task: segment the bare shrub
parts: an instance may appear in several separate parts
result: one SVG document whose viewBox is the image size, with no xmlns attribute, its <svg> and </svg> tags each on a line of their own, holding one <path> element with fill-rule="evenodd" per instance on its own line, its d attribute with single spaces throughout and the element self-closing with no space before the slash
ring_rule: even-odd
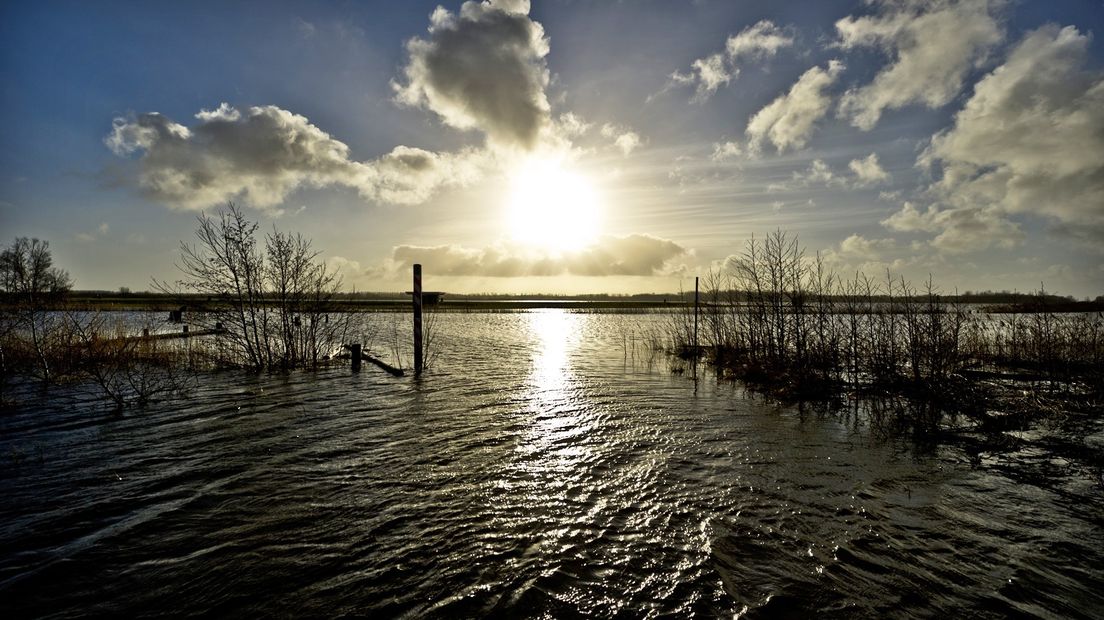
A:
<svg viewBox="0 0 1104 620">
<path fill-rule="evenodd" d="M 132 406 L 143 406 L 153 401 L 185 394 L 194 386 L 197 378 L 190 342 L 181 343 L 149 336 L 135 336 L 118 320 L 113 322 L 103 313 L 94 313 L 89 316 L 73 313 L 66 313 L 66 329 L 80 345 L 77 349 L 81 354 L 79 371 L 101 395 L 119 410 Z"/>
<path fill-rule="evenodd" d="M 1012 369 L 1019 381 L 1038 376 L 1048 389 L 1092 395 L 1104 394 L 1104 317 L 1099 313 L 1060 314 L 1053 308 L 1056 298 L 1040 289 L 1026 305 L 1013 306 L 1014 312 L 994 318 L 966 307 L 962 295 L 943 295 L 930 276 L 920 289 L 887 271 L 881 280 L 860 272 L 847 280 L 833 273 L 819 256 L 808 261 L 796 237 L 779 230 L 761 239 L 752 237 L 739 255 L 705 277 L 703 338 L 720 373 L 745 380 L 783 397 L 831 397 L 851 390 L 872 396 L 895 394 L 934 400 L 954 408 L 976 407 L 982 399 L 967 374 L 993 372 L 976 367 L 997 365 Z M 661 338 L 668 351 L 681 355 L 693 339 L 688 313 L 673 313 Z"/>
<path fill-rule="evenodd" d="M 349 315 L 336 312 L 334 301 L 340 287 L 340 277 L 328 270 L 307 238 L 274 230 L 260 243 L 257 224 L 246 219 L 240 210 L 231 203 L 217 218 L 199 215 L 195 246 L 181 242 L 181 257 L 178 267 L 184 276 L 174 283 L 156 283 L 161 292 L 203 294 L 209 302 L 191 321 L 201 328 L 217 332 L 223 341 L 220 364 L 257 370 L 314 367 L 339 352 L 350 329 Z"/>
</svg>

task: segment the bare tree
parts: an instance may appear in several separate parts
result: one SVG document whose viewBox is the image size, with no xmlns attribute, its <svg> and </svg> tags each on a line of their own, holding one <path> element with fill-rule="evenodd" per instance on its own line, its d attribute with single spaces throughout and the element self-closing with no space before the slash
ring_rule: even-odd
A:
<svg viewBox="0 0 1104 620">
<path fill-rule="evenodd" d="M 67 272 L 54 266 L 48 242 L 20 237 L 9 247 L 0 252 L 0 289 L 4 297 L 3 329 L 4 342 L 16 331 L 25 330 L 30 336 L 30 342 L 38 372 L 43 380 L 50 381 L 51 368 L 47 349 L 54 321 L 48 312 L 50 305 L 58 303 L 71 290 L 72 282 Z M 0 343 L 0 363 L 6 367 L 5 351 Z"/>
<path fill-rule="evenodd" d="M 274 231 L 265 237 L 263 249 L 258 240 L 258 225 L 248 220 L 232 202 L 215 218 L 204 215 L 198 217 L 197 244 L 181 243 L 181 258 L 178 266 L 184 277 L 171 285 L 160 282 L 154 284 L 164 292 L 204 294 L 213 304 L 192 321 L 217 332 L 226 344 L 226 357 L 219 362 L 259 370 L 313 366 L 339 346 L 347 331 L 348 316 L 338 317 L 333 314 L 333 300 L 340 287 L 340 278 L 328 270 L 309 240 L 300 235 Z"/>
</svg>

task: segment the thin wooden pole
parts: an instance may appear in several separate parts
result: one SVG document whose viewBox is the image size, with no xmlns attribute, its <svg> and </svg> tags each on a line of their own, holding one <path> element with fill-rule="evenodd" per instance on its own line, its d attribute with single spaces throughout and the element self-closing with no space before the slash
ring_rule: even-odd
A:
<svg viewBox="0 0 1104 620">
<path fill-rule="evenodd" d="M 694 320 L 694 331 L 693 338 L 694 354 L 696 357 L 698 350 L 698 333 L 699 311 L 699 277 L 695 277 Z"/>
<path fill-rule="evenodd" d="M 422 349 L 423 343 L 422 304 L 422 268 L 421 264 L 413 264 L 413 328 L 414 350 L 414 370 L 415 376 L 420 375 L 423 367 L 423 353 Z"/>
</svg>

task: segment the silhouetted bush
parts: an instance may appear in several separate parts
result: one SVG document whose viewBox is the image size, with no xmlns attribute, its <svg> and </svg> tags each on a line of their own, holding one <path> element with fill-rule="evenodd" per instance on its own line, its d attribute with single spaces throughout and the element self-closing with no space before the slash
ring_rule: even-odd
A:
<svg viewBox="0 0 1104 620">
<path fill-rule="evenodd" d="M 988 315 L 967 307 L 957 295 L 947 299 L 930 278 L 920 289 L 888 272 L 881 282 L 861 273 L 844 280 L 827 268 L 819 255 L 810 261 L 794 236 L 778 230 L 761 239 L 751 238 L 739 256 L 705 276 L 699 318 L 698 341 L 694 340 L 692 308 L 671 318 L 661 341 L 665 349 L 687 360 L 704 350 L 721 375 L 744 380 L 770 393 L 791 398 L 830 396 L 846 390 L 877 394 L 895 393 L 942 402 L 950 407 L 981 406 L 967 374 L 982 367 L 998 366 L 1032 371 L 1015 375 L 1019 379 L 1038 379 L 1050 389 L 1080 389 L 1101 395 L 1104 360 L 1104 321 L 1099 313 L 1057 314 L 1048 306 L 1053 298 L 1040 289 L 1034 304 L 1019 314 Z"/>
<path fill-rule="evenodd" d="M 339 352 L 349 329 L 348 314 L 335 313 L 334 299 L 340 287 L 340 278 L 320 261 L 308 238 L 274 230 L 260 241 L 257 223 L 250 222 L 232 203 L 216 219 L 201 214 L 196 234 L 198 244 L 181 243 L 181 259 L 178 267 L 184 276 L 175 283 L 156 283 L 161 292 L 204 294 L 212 302 L 200 312 L 190 313 L 189 322 L 204 330 L 218 331 L 217 361 L 223 365 L 244 367 L 256 370 L 313 367 Z"/>
</svg>

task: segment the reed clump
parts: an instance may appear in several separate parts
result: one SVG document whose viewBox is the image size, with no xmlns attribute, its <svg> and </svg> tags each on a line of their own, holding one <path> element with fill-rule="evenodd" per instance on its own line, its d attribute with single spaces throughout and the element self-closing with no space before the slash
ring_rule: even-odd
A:
<svg viewBox="0 0 1104 620">
<path fill-rule="evenodd" d="M 740 254 L 705 276 L 696 317 L 693 304 L 671 317 L 661 343 L 668 352 L 687 360 L 703 359 L 722 377 L 742 380 L 755 388 L 786 400 L 832 399 L 847 394 L 872 397 L 901 396 L 982 417 L 987 413 L 985 386 L 1013 382 L 1030 389 L 1077 396 L 1090 405 L 1104 396 L 1104 318 L 1098 313 L 1061 314 L 1046 307 L 1050 298 L 1042 289 L 1016 314 L 990 315 L 942 293 L 931 279 L 918 287 L 888 272 L 878 279 L 859 273 L 846 279 L 831 271 L 819 254 L 808 258 L 796 236 L 778 230 L 762 238 L 751 238 Z"/>
<path fill-rule="evenodd" d="M 206 347 L 185 339 L 172 341 L 153 336 L 136 336 L 135 331 L 148 335 L 154 326 L 147 324 L 138 329 L 125 323 L 116 313 L 90 312 L 70 308 L 41 314 L 32 337 L 30 328 L 22 327 L 5 332 L 0 343 L 4 351 L 2 380 L 4 403 L 9 404 L 8 384 L 17 380 L 40 382 L 44 385 L 74 385 L 109 403 L 118 410 L 186 394 L 196 383 L 198 371 L 209 358 Z"/>
<path fill-rule="evenodd" d="M 76 366 L 77 376 L 118 410 L 134 406 L 142 407 L 151 402 L 185 395 L 197 384 L 199 371 L 204 363 L 203 347 L 199 347 L 189 340 L 173 341 L 147 336 L 137 336 L 118 318 L 112 320 L 103 314 L 97 313 L 84 317 L 67 313 L 70 322 L 68 329 L 75 337 L 78 344 L 71 349 L 78 357 Z M 148 324 L 143 330 L 144 335 L 150 332 Z"/>
</svg>

